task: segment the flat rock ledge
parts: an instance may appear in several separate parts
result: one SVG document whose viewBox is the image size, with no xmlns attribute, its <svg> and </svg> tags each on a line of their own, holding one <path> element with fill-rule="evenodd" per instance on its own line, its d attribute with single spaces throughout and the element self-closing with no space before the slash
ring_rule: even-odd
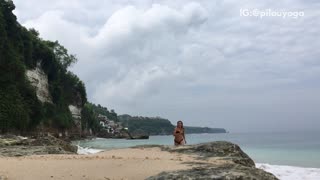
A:
<svg viewBox="0 0 320 180">
<path fill-rule="evenodd" d="M 162 172 L 154 176 L 148 177 L 147 180 L 169 180 L 173 179 L 178 180 L 197 180 L 199 179 L 204 180 L 208 179 L 215 180 L 275 180 L 279 179 L 272 174 L 260 169 L 256 168 L 253 160 L 245 153 L 241 149 L 238 145 L 229 142 L 221 141 L 216 141 L 218 142 L 213 142 L 194 145 L 189 145 L 176 147 L 172 146 L 147 145 L 143 146 L 137 146 L 133 148 L 145 148 L 158 147 L 162 150 L 165 151 L 195 155 L 199 160 L 203 160 L 202 163 L 188 162 L 192 167 L 192 169 L 167 172 Z"/>
<path fill-rule="evenodd" d="M 34 138 L 26 138 L 18 136 L 11 135 L 8 135 L 4 136 L 0 136 L 0 156 L 11 157 L 23 156 L 32 155 L 58 154 L 76 154 L 77 152 L 77 146 L 72 145 L 70 142 L 67 142 L 50 135 L 49 136 L 45 136 Z M 1 176 L 0 175 L 0 180 L 1 180 Z"/>
</svg>

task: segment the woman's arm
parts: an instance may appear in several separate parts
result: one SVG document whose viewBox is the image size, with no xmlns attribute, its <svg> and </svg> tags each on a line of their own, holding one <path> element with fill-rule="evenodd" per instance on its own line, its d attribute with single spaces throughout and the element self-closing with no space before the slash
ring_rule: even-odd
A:
<svg viewBox="0 0 320 180">
<path fill-rule="evenodd" d="M 173 136 L 176 136 L 177 132 L 176 134 L 177 128 L 175 128 L 173 132 Z"/>
</svg>

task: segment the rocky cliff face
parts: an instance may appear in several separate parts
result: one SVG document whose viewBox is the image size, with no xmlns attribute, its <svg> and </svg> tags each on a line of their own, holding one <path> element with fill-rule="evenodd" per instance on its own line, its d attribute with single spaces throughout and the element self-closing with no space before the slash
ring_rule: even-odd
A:
<svg viewBox="0 0 320 180">
<path fill-rule="evenodd" d="M 39 100 L 43 103 L 45 102 L 52 103 L 52 99 L 49 91 L 48 78 L 47 76 L 41 68 L 39 63 L 36 68 L 32 70 L 28 70 L 26 71 L 26 75 L 31 84 L 36 88 L 36 94 Z"/>
<path fill-rule="evenodd" d="M 12 11 L 16 8 L 14 4 L 11 0 L 0 0 L 0 77 L 1 81 L 0 96 L 0 133 L 4 132 L 25 133 L 34 131 L 37 129 L 46 129 L 56 131 L 75 129 L 74 123 L 69 110 L 68 106 L 73 105 L 80 109 L 87 102 L 85 86 L 83 82 L 73 73 L 68 70 L 69 66 L 77 61 L 74 55 L 69 54 L 67 49 L 56 41 L 55 42 L 44 40 L 39 37 L 39 33 L 35 30 L 26 28 L 21 25 Z M 79 113 L 74 113 L 74 117 L 79 117 Z M 31 84 L 34 88 L 30 88 Z"/>
<path fill-rule="evenodd" d="M 68 106 L 73 118 L 75 124 L 78 129 L 81 129 L 81 112 L 82 108 L 78 105 L 70 105 Z"/>
<path fill-rule="evenodd" d="M 202 163 L 197 163 L 191 162 L 189 163 L 192 169 L 176 171 L 167 172 L 163 172 L 155 176 L 147 178 L 149 180 L 168 180 L 172 179 L 177 180 L 183 180 L 185 179 L 192 180 L 202 179 L 219 180 L 277 180 L 277 178 L 272 174 L 260 169 L 256 168 L 254 162 L 247 154 L 242 151 L 238 145 L 228 142 L 219 141 L 221 142 L 215 142 L 193 145 L 179 147 L 163 146 L 159 146 L 162 150 L 177 153 L 183 153 L 187 154 L 196 155 L 198 159 L 202 159 Z"/>
<path fill-rule="evenodd" d="M 53 103 L 52 100 L 49 90 L 48 78 L 44 71 L 41 68 L 40 64 L 38 64 L 36 68 L 31 70 L 26 70 L 26 75 L 32 86 L 34 86 L 36 90 L 36 94 L 38 99 L 43 103 L 47 102 L 48 103 Z M 81 109 L 82 111 L 81 103 L 82 101 L 80 95 L 76 97 L 73 103 L 74 104 L 69 105 L 68 107 L 72 115 L 75 124 L 77 129 L 81 130 Z"/>
<path fill-rule="evenodd" d="M 74 97 L 72 102 L 71 103 L 68 107 L 70 112 L 71 112 L 76 128 L 81 131 L 81 113 L 83 106 L 83 99 L 82 99 L 80 94 L 79 92 L 75 92 L 73 96 Z"/>
</svg>

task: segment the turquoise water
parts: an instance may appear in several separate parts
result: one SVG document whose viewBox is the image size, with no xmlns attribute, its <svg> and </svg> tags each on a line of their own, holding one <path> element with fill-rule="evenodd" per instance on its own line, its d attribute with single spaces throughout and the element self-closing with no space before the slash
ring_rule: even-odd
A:
<svg viewBox="0 0 320 180">
<path fill-rule="evenodd" d="M 311 167 L 320 168 L 320 132 L 305 132 L 303 133 L 239 133 L 217 134 L 187 134 L 186 138 L 188 144 L 195 144 L 205 142 L 224 140 L 222 141 L 229 141 L 238 144 L 256 163 L 266 163 L 280 165 L 284 165 L 306 167 Z M 145 144 L 150 144 L 173 145 L 173 136 L 150 136 L 150 139 L 146 140 L 136 140 L 114 139 L 104 139 L 100 138 L 92 140 L 88 140 L 73 142 L 83 147 L 87 147 L 97 149 L 111 149 L 128 147 Z"/>
</svg>

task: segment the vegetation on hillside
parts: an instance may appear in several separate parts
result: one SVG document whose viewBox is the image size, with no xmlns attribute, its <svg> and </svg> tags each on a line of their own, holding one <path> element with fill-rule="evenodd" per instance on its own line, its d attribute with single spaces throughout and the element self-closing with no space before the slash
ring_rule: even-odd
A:
<svg viewBox="0 0 320 180">
<path fill-rule="evenodd" d="M 13 1 L 0 0 L 0 94 L 0 131 L 4 132 L 9 131 L 19 131 L 21 132 L 33 129 L 40 124 L 51 127 L 62 129 L 68 128 L 72 126 L 73 122 L 71 114 L 67 106 L 76 102 L 83 106 L 87 101 L 85 87 L 83 82 L 74 74 L 67 70 L 69 66 L 76 62 L 75 56 L 69 54 L 65 48 L 57 42 L 52 42 L 43 40 L 39 37 L 39 33 L 33 29 L 28 30 L 17 22 L 16 16 L 12 12 L 15 8 Z M 35 88 L 31 86 L 26 76 L 26 69 L 35 69 L 38 64 L 48 76 L 49 89 L 53 103 L 41 103 L 37 98 Z"/>
<path fill-rule="evenodd" d="M 82 118 L 81 117 L 82 123 L 81 121 L 82 127 L 82 129 L 90 129 L 94 132 L 97 132 L 101 130 L 101 126 L 97 117 L 98 115 L 95 111 L 95 110 L 94 106 L 90 103 L 86 103 L 83 107 L 81 114 Z"/>
<path fill-rule="evenodd" d="M 186 126 L 184 127 L 187 134 L 191 134 L 206 133 L 226 133 L 226 130 L 223 128 L 217 128 L 201 127 L 196 127 Z"/>
<path fill-rule="evenodd" d="M 135 116 L 125 115 L 122 115 L 118 116 L 119 121 L 124 125 L 122 126 L 128 127 L 129 131 L 130 132 L 134 133 L 138 133 L 142 132 L 147 133 L 150 135 L 159 135 L 172 134 L 174 127 L 168 119 L 164 119 L 159 117 L 147 117 Z"/>
<path fill-rule="evenodd" d="M 97 115 L 100 114 L 105 116 L 110 120 L 117 122 L 119 121 L 118 118 L 118 116 L 116 112 L 112 109 L 109 111 L 108 108 L 101 106 L 100 104 L 96 105 L 92 103 L 88 103 L 88 104 Z"/>
<path fill-rule="evenodd" d="M 151 135 L 165 135 L 172 134 L 173 130 L 176 127 L 167 119 L 166 119 L 159 117 L 150 117 L 132 116 L 125 114 L 126 115 L 122 115 L 118 116 L 119 121 L 126 127 L 128 127 L 130 132 L 145 132 Z M 185 126 L 185 131 L 187 134 L 200 133 L 226 133 L 226 130 L 222 128 L 197 127 Z"/>
</svg>

